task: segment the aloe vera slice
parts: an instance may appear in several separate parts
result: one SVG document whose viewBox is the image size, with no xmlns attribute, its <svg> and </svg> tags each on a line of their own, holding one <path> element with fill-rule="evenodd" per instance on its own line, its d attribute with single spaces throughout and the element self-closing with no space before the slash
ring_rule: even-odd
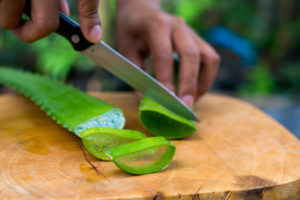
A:
<svg viewBox="0 0 300 200">
<path fill-rule="evenodd" d="M 89 153 L 90 153 L 97 158 L 104 160 L 111 160 L 105 153 L 105 151 L 111 148 L 124 144 L 136 141 L 142 139 L 146 138 L 146 136 L 142 133 L 138 131 L 122 129 L 102 128 L 91 128 L 81 132 L 81 135 L 83 144 Z"/>
<path fill-rule="evenodd" d="M 131 174 L 138 174 L 136 175 L 158 172 L 164 169 L 168 166 L 172 159 L 176 151 L 176 147 L 164 137 L 151 137 L 127 144 L 124 144 L 113 148 L 106 151 L 106 153 L 113 161 L 119 168 Z"/>
<path fill-rule="evenodd" d="M 22 93 L 28 97 L 43 109 L 51 117 L 60 124 L 80 137 L 81 137 L 81 132 L 86 129 L 96 127 L 104 127 L 122 129 L 125 123 L 125 119 L 121 110 L 94 97 L 88 95 L 70 86 L 68 86 L 61 82 L 37 75 L 22 71 L 4 67 L 0 67 L 0 83 L 11 87 Z"/>
<path fill-rule="evenodd" d="M 155 135 L 162 136 L 171 139 L 176 139 L 185 137 L 193 133 L 196 129 L 194 121 L 185 118 L 173 112 L 145 96 L 144 96 L 141 102 L 139 109 L 139 115 L 143 125 L 150 132 Z"/>
</svg>

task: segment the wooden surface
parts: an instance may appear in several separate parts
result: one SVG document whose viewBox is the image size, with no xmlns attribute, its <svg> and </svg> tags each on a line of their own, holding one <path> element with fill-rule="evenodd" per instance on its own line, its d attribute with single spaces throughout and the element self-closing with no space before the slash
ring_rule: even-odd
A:
<svg viewBox="0 0 300 200">
<path fill-rule="evenodd" d="M 300 199 L 300 142 L 283 127 L 254 107 L 236 99 L 217 95 L 207 95 L 196 105 L 196 112 L 202 121 L 197 125 L 198 131 L 191 136 L 183 140 L 173 141 L 177 148 L 176 156 L 167 169 L 160 173 L 138 176 L 129 175 L 119 169 L 111 162 L 105 162 L 97 160 L 84 151 L 78 138 L 58 125 L 47 116 L 36 106 L 28 100 L 20 95 L 3 95 L 0 99 L 0 199 L 14 199 L 18 198 L 29 199 L 211 199 L 228 200 L 245 199 L 249 200 L 256 199 Z M 138 118 L 138 103 L 134 94 L 126 93 L 94 93 L 94 95 L 122 108 L 126 116 L 126 128 L 139 130 L 145 132 Z"/>
</svg>

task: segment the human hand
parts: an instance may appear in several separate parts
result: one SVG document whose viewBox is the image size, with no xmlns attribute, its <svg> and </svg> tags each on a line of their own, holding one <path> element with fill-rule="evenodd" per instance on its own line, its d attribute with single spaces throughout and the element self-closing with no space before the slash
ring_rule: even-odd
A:
<svg viewBox="0 0 300 200">
<path fill-rule="evenodd" d="M 23 11 L 25 6 L 26 0 L 0 0 L 0 26 L 5 29 L 9 29 L 21 40 L 27 42 L 33 42 L 42 38 L 57 30 L 59 23 L 59 15 L 58 11 L 61 10 L 66 14 L 69 15 L 69 8 L 67 0 L 31 0 L 31 19 L 27 21 L 22 18 Z M 81 30 L 88 41 L 96 43 L 101 40 L 102 34 L 99 17 L 97 12 L 99 0 L 78 0 L 79 21 L 81 25 Z"/>
<path fill-rule="evenodd" d="M 192 106 L 197 100 L 201 96 L 210 89 L 217 72 L 220 60 L 219 56 L 211 46 L 201 38 L 186 24 L 182 18 L 163 12 L 160 8 L 158 0 L 118 0 L 117 9 L 117 35 L 119 51 L 126 57 L 137 65 L 141 67 L 144 60 L 149 53 L 152 57 L 154 62 L 154 69 L 157 80 L 167 87 L 171 91 L 175 92 L 174 81 L 174 70 L 173 51 L 177 52 L 180 59 L 179 78 L 179 82 L 177 94 L 188 106 Z"/>
</svg>

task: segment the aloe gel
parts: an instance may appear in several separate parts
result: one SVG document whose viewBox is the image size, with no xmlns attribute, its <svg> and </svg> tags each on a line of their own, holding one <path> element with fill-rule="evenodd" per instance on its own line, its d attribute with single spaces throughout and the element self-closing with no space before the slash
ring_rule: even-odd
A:
<svg viewBox="0 0 300 200">
<path fill-rule="evenodd" d="M 176 150 L 176 147 L 164 137 L 151 137 L 143 139 L 128 144 L 124 144 L 110 149 L 105 152 L 113 161 L 118 167 L 127 172 L 131 174 L 136 174 L 136 175 L 153 173 L 158 172 L 164 169 L 168 166 L 174 155 Z"/>
<path fill-rule="evenodd" d="M 22 71 L 4 67 L 0 67 L 0 83 L 15 89 L 26 96 L 34 102 L 58 123 L 80 137 L 87 151 L 97 158 L 104 160 L 108 160 L 113 159 L 113 161 L 118 167 L 127 172 L 133 174 L 144 174 L 157 172 L 166 168 L 173 158 L 176 147 L 165 138 L 159 137 L 146 138 L 144 134 L 137 131 L 122 129 L 125 123 L 125 118 L 121 110 L 103 101 L 89 95 L 63 83 L 49 78 Z"/>
<path fill-rule="evenodd" d="M 102 128 L 91 128 L 86 130 L 81 133 L 82 139 L 83 144 L 87 150 L 89 152 L 96 157 L 103 160 L 111 160 L 105 153 L 105 151 L 117 146 L 124 144 L 133 142 L 147 137 L 144 134 L 137 131 L 131 130 L 122 129 Z"/>
</svg>

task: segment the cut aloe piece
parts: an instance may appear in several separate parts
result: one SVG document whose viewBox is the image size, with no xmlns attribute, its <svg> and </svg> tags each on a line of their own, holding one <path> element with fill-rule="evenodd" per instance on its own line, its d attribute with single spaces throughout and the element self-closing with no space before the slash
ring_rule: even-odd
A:
<svg viewBox="0 0 300 200">
<path fill-rule="evenodd" d="M 194 121 L 185 118 L 173 112 L 145 96 L 144 96 L 141 102 L 139 109 L 139 115 L 143 125 L 150 132 L 155 135 L 162 136 L 171 139 L 176 139 L 185 137 L 193 133 L 196 129 Z"/>
<path fill-rule="evenodd" d="M 104 160 L 111 160 L 105 153 L 105 151 L 114 147 L 124 144 L 136 141 L 142 139 L 146 138 L 146 136 L 142 133 L 138 131 L 122 129 L 102 128 L 91 128 L 81 132 L 81 135 L 83 144 L 89 153 L 98 158 Z"/>
<path fill-rule="evenodd" d="M 174 155 L 176 150 L 176 147 L 164 137 L 149 137 L 151 138 L 146 138 L 138 141 L 126 144 L 121 145 L 113 148 L 106 151 L 106 153 L 113 161 L 118 167 L 127 172 L 131 174 L 138 174 L 136 175 L 158 172 L 164 169 L 168 166 Z"/>
<path fill-rule="evenodd" d="M 11 87 L 22 93 L 32 100 L 57 122 L 80 137 L 83 130 L 95 127 L 104 127 L 120 129 L 125 125 L 125 119 L 121 110 L 100 100 L 63 83 L 49 78 L 22 71 L 4 67 L 0 67 L 0 83 Z"/>
</svg>

